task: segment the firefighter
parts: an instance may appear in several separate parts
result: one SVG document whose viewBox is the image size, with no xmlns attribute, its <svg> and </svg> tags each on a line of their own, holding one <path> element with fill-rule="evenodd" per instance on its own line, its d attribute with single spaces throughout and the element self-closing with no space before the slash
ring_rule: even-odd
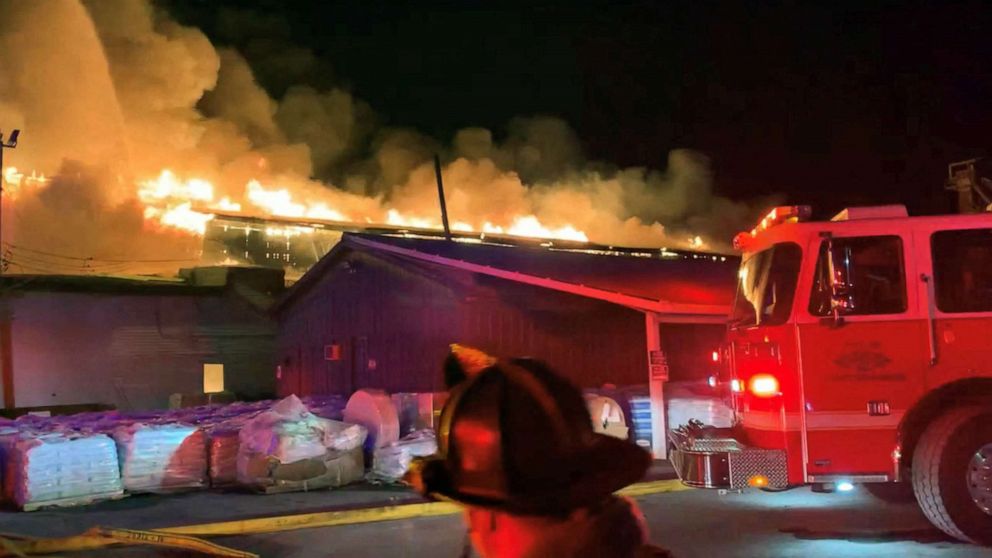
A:
<svg viewBox="0 0 992 558">
<path fill-rule="evenodd" d="M 433 499 L 452 501 L 465 505 L 470 542 L 483 558 L 530 557 L 605 557 L 670 556 L 663 550 L 647 546 L 645 520 L 632 500 L 613 496 L 614 491 L 641 479 L 652 461 L 648 452 L 627 441 L 595 433 L 585 402 L 578 390 L 539 361 L 528 359 L 499 360 L 477 350 L 453 344 L 445 365 L 445 377 L 450 393 L 438 423 L 438 454 L 414 461 L 406 479 L 422 493 Z"/>
</svg>

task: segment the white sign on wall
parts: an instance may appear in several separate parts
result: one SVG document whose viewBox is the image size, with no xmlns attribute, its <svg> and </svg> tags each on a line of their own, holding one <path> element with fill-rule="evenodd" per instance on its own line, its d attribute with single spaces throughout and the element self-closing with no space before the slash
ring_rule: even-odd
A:
<svg viewBox="0 0 992 558">
<path fill-rule="evenodd" d="M 203 391 L 205 394 L 222 392 L 224 391 L 224 365 L 215 363 L 205 363 L 203 366 Z"/>
</svg>

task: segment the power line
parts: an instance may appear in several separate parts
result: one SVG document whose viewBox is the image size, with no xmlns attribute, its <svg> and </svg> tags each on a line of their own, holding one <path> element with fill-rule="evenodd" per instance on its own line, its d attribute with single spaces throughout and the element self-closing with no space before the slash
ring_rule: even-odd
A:
<svg viewBox="0 0 992 558">
<path fill-rule="evenodd" d="M 117 263 L 109 264 L 92 264 L 88 262 L 78 263 L 72 263 L 55 261 L 18 252 L 13 252 L 7 251 L 8 259 L 15 259 L 35 265 L 43 265 L 73 271 L 117 271 L 125 269 L 132 264 Z"/>
<path fill-rule="evenodd" d="M 87 272 L 98 275 L 105 275 L 123 272 L 127 268 L 112 269 L 108 268 L 102 269 L 86 269 L 80 268 L 74 269 L 62 267 L 53 267 L 46 262 L 36 261 L 38 260 L 23 259 L 19 256 L 16 258 L 9 258 L 6 260 L 9 266 L 18 268 L 24 270 L 54 275 L 78 275 Z"/>
<path fill-rule="evenodd" d="M 6 247 L 45 256 L 80 261 L 107 263 L 119 263 L 123 264 L 138 263 L 173 263 L 198 261 L 199 258 L 165 259 L 122 259 L 90 257 L 73 256 L 43 251 L 28 247 L 8 243 L 4 243 Z"/>
<path fill-rule="evenodd" d="M 59 270 L 55 270 L 48 268 L 36 267 L 32 265 L 28 265 L 11 259 L 6 260 L 8 266 L 18 268 L 23 270 L 40 272 L 47 274 L 59 274 Z"/>
</svg>

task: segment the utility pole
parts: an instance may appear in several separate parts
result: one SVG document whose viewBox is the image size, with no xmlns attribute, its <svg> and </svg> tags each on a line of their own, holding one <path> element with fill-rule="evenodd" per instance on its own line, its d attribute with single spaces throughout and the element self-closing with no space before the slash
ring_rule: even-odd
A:
<svg viewBox="0 0 992 558">
<path fill-rule="evenodd" d="M 5 299 L 3 283 L 0 282 L 0 383 L 3 393 L 3 408 L 10 409 L 15 408 L 14 387 L 12 328 L 12 310 Z M 1 131 L 0 134 L 0 280 L 2 282 L 2 275 L 8 265 L 2 241 L 2 203 L 3 185 L 5 178 L 3 171 L 3 150 L 16 148 L 20 131 L 16 128 L 5 142 Z"/>
<path fill-rule="evenodd" d="M 2 201 L 3 189 L 3 185 L 5 178 L 3 171 L 3 153 L 4 149 L 12 149 L 16 147 L 20 130 L 15 128 L 8 139 L 4 141 L 2 132 L 0 132 L 0 276 L 7 269 L 7 260 L 4 255 L 3 240 Z"/>
<path fill-rule="evenodd" d="M 442 178 L 441 165 L 439 155 L 435 154 L 434 158 L 434 162 L 437 186 L 443 227 L 446 240 L 451 240 L 452 238 L 451 231 L 449 225 L 445 196 Z"/>
</svg>

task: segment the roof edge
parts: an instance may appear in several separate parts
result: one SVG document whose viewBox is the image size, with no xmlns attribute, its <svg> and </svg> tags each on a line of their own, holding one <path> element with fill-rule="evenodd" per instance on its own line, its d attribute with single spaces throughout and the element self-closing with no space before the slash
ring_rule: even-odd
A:
<svg viewBox="0 0 992 558">
<path fill-rule="evenodd" d="M 681 304 L 665 300 L 659 300 L 642 297 L 526 274 L 426 253 L 420 251 L 378 242 L 362 237 L 346 235 L 351 244 L 462 270 L 581 296 L 604 301 L 641 311 L 665 315 L 727 316 L 729 312 L 729 305 Z"/>
</svg>

